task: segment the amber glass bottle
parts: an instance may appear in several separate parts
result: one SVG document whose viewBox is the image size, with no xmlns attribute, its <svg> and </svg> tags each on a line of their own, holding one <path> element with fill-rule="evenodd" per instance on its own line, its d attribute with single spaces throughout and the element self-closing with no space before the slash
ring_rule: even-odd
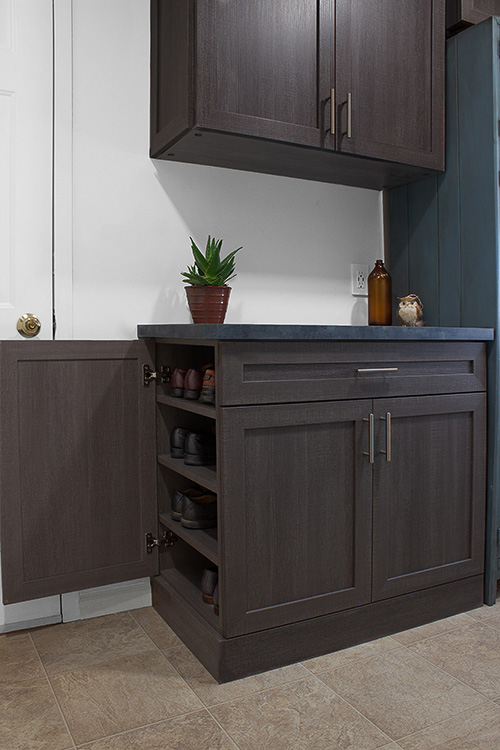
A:
<svg viewBox="0 0 500 750">
<path fill-rule="evenodd" d="M 368 277 L 368 319 L 369 325 L 391 325 L 392 321 L 392 316 L 391 305 L 392 307 L 391 292 L 392 284 L 390 275 L 385 268 L 382 260 L 376 260 L 375 266 Z"/>
</svg>

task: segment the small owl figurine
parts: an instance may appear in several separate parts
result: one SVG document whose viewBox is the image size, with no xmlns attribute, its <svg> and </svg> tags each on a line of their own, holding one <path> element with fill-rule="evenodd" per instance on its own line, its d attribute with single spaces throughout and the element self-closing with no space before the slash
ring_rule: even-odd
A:
<svg viewBox="0 0 500 750">
<path fill-rule="evenodd" d="M 400 300 L 397 316 L 398 320 L 402 326 L 410 326 L 412 327 L 424 325 L 423 314 L 423 306 L 418 296 L 414 294 L 410 294 L 406 296 L 398 299 Z"/>
</svg>

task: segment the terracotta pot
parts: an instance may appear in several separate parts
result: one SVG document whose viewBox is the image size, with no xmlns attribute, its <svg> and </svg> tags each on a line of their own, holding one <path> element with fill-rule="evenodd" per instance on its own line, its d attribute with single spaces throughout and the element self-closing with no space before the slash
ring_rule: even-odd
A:
<svg viewBox="0 0 500 750">
<path fill-rule="evenodd" d="M 213 323 L 218 324 L 224 322 L 231 288 L 227 286 L 185 286 L 188 303 L 192 317 L 194 323 Z"/>
</svg>

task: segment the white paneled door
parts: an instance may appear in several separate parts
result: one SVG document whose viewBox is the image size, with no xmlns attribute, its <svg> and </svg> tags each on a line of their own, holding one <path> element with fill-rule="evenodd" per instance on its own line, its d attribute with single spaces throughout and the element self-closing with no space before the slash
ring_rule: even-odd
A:
<svg viewBox="0 0 500 750">
<path fill-rule="evenodd" d="M 52 0 L 0 0 L 0 339 L 21 339 L 16 326 L 19 317 L 27 313 L 33 313 L 42 324 L 37 338 L 52 339 L 52 201 L 53 107 L 53 41 Z"/>
<path fill-rule="evenodd" d="M 53 150 L 53 41 L 52 0 L 0 0 L 0 339 L 22 339 L 16 328 L 17 321 L 23 314 L 32 313 L 41 321 L 41 329 L 36 338 L 26 340 L 26 346 L 36 347 L 37 338 L 52 339 L 52 172 Z M 0 632 L 60 621 L 60 597 L 55 597 L 6 606 L 0 601 Z M 8 488 L 1 486 L 2 502 L 8 502 Z"/>
</svg>

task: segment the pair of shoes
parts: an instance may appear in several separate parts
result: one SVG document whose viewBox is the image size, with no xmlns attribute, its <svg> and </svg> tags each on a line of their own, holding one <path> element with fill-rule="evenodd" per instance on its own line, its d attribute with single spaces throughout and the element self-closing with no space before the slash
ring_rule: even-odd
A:
<svg viewBox="0 0 500 750">
<path fill-rule="evenodd" d="M 171 516 L 173 520 L 180 521 L 181 525 L 187 528 L 194 529 L 202 529 L 215 527 L 217 522 L 217 516 L 216 495 L 205 491 L 198 490 L 193 487 L 183 491 L 175 490 L 173 493 L 171 503 Z"/>
<path fill-rule="evenodd" d="M 180 368 L 174 368 L 170 380 L 170 392 L 173 397 L 194 400 L 199 400 L 202 394 L 205 390 L 205 394 L 202 400 L 208 403 L 214 403 L 215 399 L 215 373 L 212 364 L 203 366 L 202 370 L 197 370 L 192 368 L 187 370 Z M 211 398 L 212 383 L 210 374 L 206 383 L 206 373 L 213 373 L 213 400 L 206 400 Z"/>
<path fill-rule="evenodd" d="M 175 458 L 183 458 L 185 464 L 190 465 L 197 466 L 214 465 L 216 460 L 216 450 L 215 437 L 208 435 L 192 432 L 186 428 L 178 427 L 174 427 L 170 434 L 170 455 Z"/>
<path fill-rule="evenodd" d="M 215 567 L 204 568 L 201 583 L 202 598 L 204 602 L 213 605 L 214 603 L 214 592 L 217 586 L 218 578 L 218 569 Z"/>
</svg>

